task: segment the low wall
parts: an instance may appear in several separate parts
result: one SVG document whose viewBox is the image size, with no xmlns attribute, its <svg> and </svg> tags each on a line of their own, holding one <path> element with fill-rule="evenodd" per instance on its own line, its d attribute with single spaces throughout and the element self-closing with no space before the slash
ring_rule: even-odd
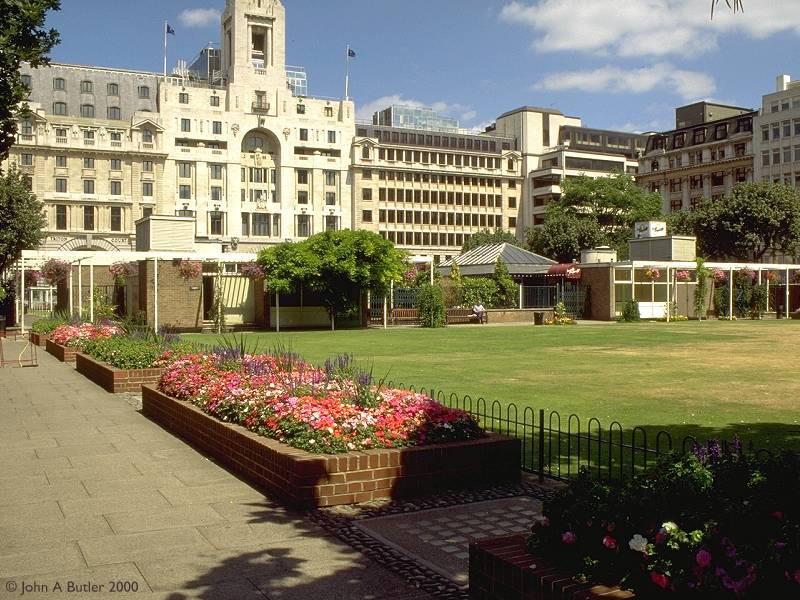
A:
<svg viewBox="0 0 800 600">
<path fill-rule="evenodd" d="M 518 482 L 520 478 L 519 464 L 521 447 L 519 440 L 492 434 L 484 439 L 408 448 L 371 450 L 333 455 L 313 454 L 258 435 L 240 426 L 222 422 L 207 415 L 191 404 L 170 397 L 149 386 L 142 386 L 142 414 L 217 460 L 237 475 L 288 504 L 303 508 L 359 503 L 381 498 L 419 496 L 440 489 L 491 486 Z"/>
<path fill-rule="evenodd" d="M 76 353 L 76 367 L 77 371 L 98 385 L 111 393 L 140 392 L 141 386 L 145 384 L 152 385 L 156 384 L 163 372 L 163 368 L 139 369 L 124 370 L 116 368 L 103 362 L 96 360 L 90 356 L 82 353 Z"/>
<path fill-rule="evenodd" d="M 505 322 L 522 323 L 534 323 L 534 313 L 544 313 L 544 320 L 553 320 L 553 309 L 542 308 L 544 309 L 487 309 L 487 323 L 501 323 Z"/>
<path fill-rule="evenodd" d="M 54 356 L 62 362 L 73 363 L 75 362 L 78 349 L 73 347 L 62 346 L 47 338 L 45 347 L 47 352 Z"/>
<path fill-rule="evenodd" d="M 29 340 L 34 344 L 41 347 L 44 347 L 49 336 L 49 334 L 41 334 L 30 331 L 29 334 Z"/>
<path fill-rule="evenodd" d="M 636 598 L 636 594 L 613 587 L 576 582 L 573 577 L 546 560 L 528 553 L 526 547 L 526 535 L 516 535 L 482 540 L 469 544 L 469 600 L 631 600 Z"/>
</svg>

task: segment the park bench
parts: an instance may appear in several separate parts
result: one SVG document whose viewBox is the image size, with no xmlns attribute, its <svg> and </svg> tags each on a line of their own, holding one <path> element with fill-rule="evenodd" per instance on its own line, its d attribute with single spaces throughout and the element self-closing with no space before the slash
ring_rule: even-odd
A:
<svg viewBox="0 0 800 600">
<path fill-rule="evenodd" d="M 393 324 L 404 323 L 418 323 L 419 321 L 418 309 L 396 308 L 391 311 L 391 320 Z"/>
<path fill-rule="evenodd" d="M 478 316 L 470 309 L 458 308 L 451 308 L 446 310 L 446 320 L 447 324 L 457 324 L 480 323 Z"/>
</svg>

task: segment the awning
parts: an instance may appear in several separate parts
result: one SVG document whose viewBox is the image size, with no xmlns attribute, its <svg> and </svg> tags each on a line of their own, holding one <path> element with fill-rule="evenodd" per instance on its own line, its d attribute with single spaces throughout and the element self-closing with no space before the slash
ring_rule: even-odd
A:
<svg viewBox="0 0 800 600">
<path fill-rule="evenodd" d="M 575 263 L 564 263 L 552 265 L 548 268 L 547 275 L 550 276 L 561 276 L 567 278 L 565 279 L 577 280 L 581 279 L 581 268 Z"/>
</svg>

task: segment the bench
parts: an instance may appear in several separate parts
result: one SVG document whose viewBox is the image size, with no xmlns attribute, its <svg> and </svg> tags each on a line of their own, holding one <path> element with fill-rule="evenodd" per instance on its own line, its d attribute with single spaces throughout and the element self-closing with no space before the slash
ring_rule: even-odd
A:
<svg viewBox="0 0 800 600">
<path fill-rule="evenodd" d="M 391 310 L 391 321 L 393 324 L 404 323 L 419 323 L 419 318 L 418 309 L 396 308 Z"/>
<path fill-rule="evenodd" d="M 480 323 L 478 316 L 470 309 L 452 308 L 446 310 L 446 320 L 447 324 L 457 324 Z"/>
</svg>

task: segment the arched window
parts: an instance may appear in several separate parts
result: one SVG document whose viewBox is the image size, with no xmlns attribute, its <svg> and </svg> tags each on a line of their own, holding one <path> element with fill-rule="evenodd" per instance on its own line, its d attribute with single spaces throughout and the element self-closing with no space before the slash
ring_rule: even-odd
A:
<svg viewBox="0 0 800 600">
<path fill-rule="evenodd" d="M 62 78 L 54 78 L 53 81 L 53 89 L 56 90 L 65 90 L 65 80 Z"/>
<path fill-rule="evenodd" d="M 370 159 L 371 155 L 370 147 L 366 145 L 362 147 L 362 159 Z"/>
<path fill-rule="evenodd" d="M 83 104 L 80 108 L 80 113 L 81 117 L 88 118 L 95 118 L 95 109 L 94 105 L 90 104 Z"/>
<path fill-rule="evenodd" d="M 24 74 L 25 75 L 21 75 L 21 81 L 24 87 L 26 87 L 30 92 L 32 85 L 32 80 L 30 75 Z"/>
<path fill-rule="evenodd" d="M 658 171 L 660 167 L 659 165 L 659 161 L 656 159 L 651 162 L 651 171 Z"/>
<path fill-rule="evenodd" d="M 83 81 L 82 81 L 80 85 L 80 89 L 81 93 L 92 93 L 93 91 L 93 85 L 91 81 L 85 80 Z"/>
<path fill-rule="evenodd" d="M 119 107 L 108 107 L 107 112 L 108 110 L 108 119 L 111 120 L 120 120 L 121 118 L 121 112 Z"/>
<path fill-rule="evenodd" d="M 67 115 L 67 104 L 63 102 L 53 102 L 53 115 Z"/>
<path fill-rule="evenodd" d="M 111 83 L 107 84 L 107 95 L 110 96 L 119 96 L 119 88 L 118 84 L 114 83 Z"/>
<path fill-rule="evenodd" d="M 139 98 L 145 99 L 150 98 L 150 88 L 147 86 L 139 86 L 138 91 Z"/>
</svg>

